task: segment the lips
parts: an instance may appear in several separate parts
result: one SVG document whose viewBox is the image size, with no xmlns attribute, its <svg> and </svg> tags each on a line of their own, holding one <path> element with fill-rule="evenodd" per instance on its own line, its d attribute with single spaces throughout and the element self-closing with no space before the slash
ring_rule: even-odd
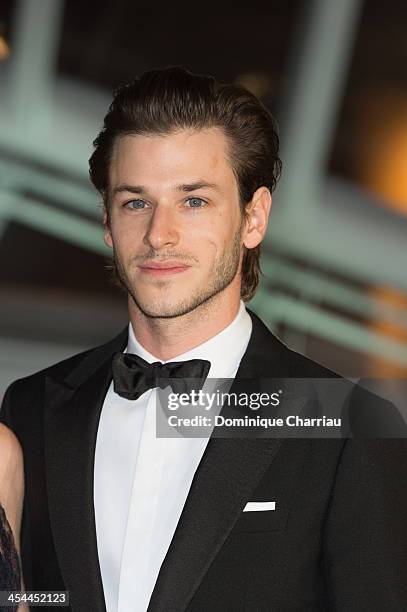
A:
<svg viewBox="0 0 407 612">
<path fill-rule="evenodd" d="M 148 274 L 155 276 L 163 276 L 180 273 L 185 271 L 191 267 L 180 262 L 172 261 L 170 262 L 157 262 L 145 263 L 139 267 L 143 273 Z"/>
</svg>

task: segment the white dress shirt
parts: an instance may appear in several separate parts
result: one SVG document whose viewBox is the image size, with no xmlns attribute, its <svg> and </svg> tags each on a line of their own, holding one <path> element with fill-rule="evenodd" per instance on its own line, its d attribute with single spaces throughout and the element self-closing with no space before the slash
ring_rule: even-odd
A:
<svg viewBox="0 0 407 612">
<path fill-rule="evenodd" d="M 136 400 L 127 400 L 115 393 L 111 384 L 104 401 L 97 436 L 94 473 L 94 499 L 98 553 L 107 612 L 146 612 L 162 564 L 174 534 L 195 473 L 207 445 L 208 438 L 156 438 L 156 389 L 148 390 Z M 239 312 L 231 324 L 214 337 L 184 354 L 175 357 L 168 361 L 182 361 L 196 358 L 209 360 L 211 364 L 208 378 L 234 378 L 250 338 L 252 327 L 251 319 L 241 301 Z M 145 350 L 136 339 L 130 323 L 127 352 L 138 355 L 150 363 L 160 360 Z"/>
</svg>

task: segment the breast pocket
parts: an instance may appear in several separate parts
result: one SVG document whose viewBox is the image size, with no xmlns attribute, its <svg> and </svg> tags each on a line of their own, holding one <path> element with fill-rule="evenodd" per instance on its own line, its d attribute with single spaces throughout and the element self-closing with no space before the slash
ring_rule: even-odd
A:
<svg viewBox="0 0 407 612">
<path fill-rule="evenodd" d="M 279 507 L 274 510 L 256 511 L 252 511 L 242 512 L 231 532 L 231 536 L 237 533 L 251 533 L 282 530 L 286 528 L 288 517 L 288 509 L 283 507 Z"/>
</svg>

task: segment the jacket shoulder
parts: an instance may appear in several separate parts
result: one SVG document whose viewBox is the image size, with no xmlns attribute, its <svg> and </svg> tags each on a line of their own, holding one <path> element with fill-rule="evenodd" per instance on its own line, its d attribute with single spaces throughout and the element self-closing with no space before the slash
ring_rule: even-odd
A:
<svg viewBox="0 0 407 612">
<path fill-rule="evenodd" d="M 20 378 L 11 383 L 8 389 L 14 392 L 17 392 L 24 389 L 31 389 L 43 384 L 44 379 L 49 376 L 61 379 L 65 378 L 71 372 L 89 355 L 97 348 L 91 348 L 64 359 L 35 373 Z"/>
<path fill-rule="evenodd" d="M 341 375 L 331 370 L 317 362 L 292 349 L 286 347 L 290 370 L 292 377 L 319 378 L 341 378 Z"/>
<path fill-rule="evenodd" d="M 254 361 L 261 371 L 272 367 L 285 372 L 285 376 L 295 378 L 324 378 L 339 377 L 340 375 L 334 372 L 317 362 L 288 347 L 267 325 L 258 315 L 248 308 L 247 310 L 252 320 L 252 334 L 248 348 L 248 356 L 251 361 Z"/>
<path fill-rule="evenodd" d="M 35 390 L 43 388 L 45 378 L 48 377 L 63 381 L 73 373 L 80 366 L 89 360 L 98 360 L 99 356 L 107 355 L 121 349 L 125 343 L 127 338 L 127 327 L 118 334 L 114 339 L 95 347 L 94 347 L 73 355 L 30 375 L 18 379 L 11 383 L 6 392 L 5 397 L 12 394 L 22 394 L 35 392 Z"/>
</svg>

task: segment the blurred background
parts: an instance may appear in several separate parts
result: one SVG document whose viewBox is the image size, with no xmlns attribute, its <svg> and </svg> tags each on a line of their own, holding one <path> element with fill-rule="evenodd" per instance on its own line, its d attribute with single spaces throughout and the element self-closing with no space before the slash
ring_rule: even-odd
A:
<svg viewBox="0 0 407 612">
<path fill-rule="evenodd" d="M 401 0 L 271 0 L 238 6 L 208 1 L 201 5 L 175 1 L 160 5 L 134 0 L 0 0 L 0 396 L 10 381 L 113 337 L 127 322 L 125 296 L 110 283 L 106 266 L 108 254 L 102 239 L 100 200 L 89 183 L 87 160 L 116 86 L 145 70 L 179 64 L 195 72 L 208 73 L 223 81 L 242 83 L 262 99 L 275 115 L 280 126 L 284 175 L 275 194 L 269 233 L 263 251 L 263 286 L 250 305 L 286 344 L 346 376 L 407 377 L 407 4 Z"/>
</svg>

